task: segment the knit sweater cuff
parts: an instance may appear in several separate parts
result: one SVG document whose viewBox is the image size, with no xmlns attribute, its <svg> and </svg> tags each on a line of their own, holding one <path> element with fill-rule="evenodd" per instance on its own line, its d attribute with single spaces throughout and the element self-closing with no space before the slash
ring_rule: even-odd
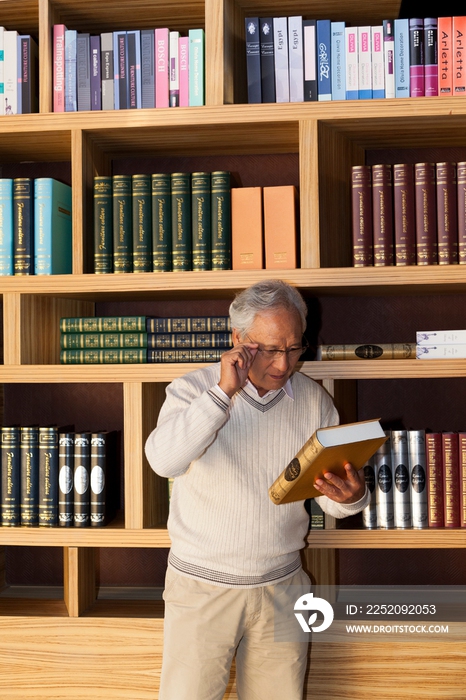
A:
<svg viewBox="0 0 466 700">
<path fill-rule="evenodd" d="M 229 408 L 231 399 L 227 396 L 225 392 L 217 385 L 208 390 L 207 392 L 210 397 L 215 404 L 219 407 L 226 413 Z"/>
</svg>

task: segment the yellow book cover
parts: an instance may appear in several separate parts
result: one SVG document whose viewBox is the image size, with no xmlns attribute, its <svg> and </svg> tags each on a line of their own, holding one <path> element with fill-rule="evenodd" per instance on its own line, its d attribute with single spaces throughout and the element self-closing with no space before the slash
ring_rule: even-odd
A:
<svg viewBox="0 0 466 700">
<path fill-rule="evenodd" d="M 363 467 L 367 461 L 387 439 L 385 434 L 378 420 L 365 421 L 323 428 L 317 430 L 298 452 L 294 458 L 276 480 L 269 489 L 269 495 L 274 504 L 287 503 L 323 495 L 314 487 L 315 479 L 320 478 L 324 479 L 324 472 L 333 472 L 342 478 L 346 478 L 344 464 L 348 462 L 357 470 Z"/>
</svg>

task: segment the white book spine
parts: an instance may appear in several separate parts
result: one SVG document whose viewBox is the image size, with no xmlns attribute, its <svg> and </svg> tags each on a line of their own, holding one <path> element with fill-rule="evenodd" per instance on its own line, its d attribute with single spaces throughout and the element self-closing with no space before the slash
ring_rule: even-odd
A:
<svg viewBox="0 0 466 700">
<path fill-rule="evenodd" d="M 288 52 L 288 42 L 287 17 L 279 17 L 273 19 L 274 43 L 274 61 L 275 71 L 276 103 L 290 102 L 289 81 Z"/>
<path fill-rule="evenodd" d="M 304 86 L 303 63 L 303 37 L 302 16 L 294 16 L 288 18 L 288 39 L 289 61 L 289 80 L 290 102 L 304 102 Z"/>
<path fill-rule="evenodd" d="M 375 26 L 371 28 L 372 65 L 372 93 L 373 99 L 385 98 L 384 54 L 383 26 Z"/>
<path fill-rule="evenodd" d="M 9 116 L 17 114 L 17 99 L 18 79 L 17 75 L 18 67 L 18 48 L 17 43 L 18 33 L 13 30 L 4 32 L 4 101 L 4 113 Z"/>
<path fill-rule="evenodd" d="M 412 526 L 416 529 L 422 529 L 428 527 L 428 513 L 427 490 L 426 467 L 426 455 L 425 430 L 408 430 L 408 445 L 409 467 L 411 491 Z"/>
<path fill-rule="evenodd" d="M 358 76 L 358 43 L 357 28 L 349 27 L 345 27 L 345 47 L 346 69 L 346 95 L 347 99 L 359 99 L 358 85 L 359 83 Z"/>
<path fill-rule="evenodd" d="M 332 22 L 331 27 L 332 40 L 331 49 L 331 70 L 332 92 L 332 100 L 345 100 L 346 97 L 345 40 L 345 22 Z"/>
<path fill-rule="evenodd" d="M 403 529 L 412 528 L 410 483 L 408 451 L 407 434 L 407 430 L 392 430 L 391 437 L 392 461 L 392 468 L 394 480 L 394 506 L 395 528 Z"/>
<path fill-rule="evenodd" d="M 363 469 L 366 486 L 369 490 L 370 494 L 370 501 L 367 506 L 363 509 L 362 514 L 364 527 L 367 529 L 373 529 L 377 528 L 377 518 L 376 495 L 375 464 L 375 456 L 372 456 L 367 462 Z"/>
<path fill-rule="evenodd" d="M 371 26 L 358 26 L 358 81 L 359 99 L 372 99 L 372 70 L 371 47 Z"/>
<path fill-rule="evenodd" d="M 466 330 L 457 329 L 459 330 L 431 331 L 420 331 L 416 332 L 416 345 L 445 345 L 466 344 Z"/>
<path fill-rule="evenodd" d="M 169 59 L 170 63 L 169 70 L 169 87 L 170 107 L 179 107 L 179 39 L 180 35 L 178 31 L 170 31 L 169 38 Z"/>
<path fill-rule="evenodd" d="M 393 476 L 391 458 L 391 436 L 390 431 L 384 431 L 388 438 L 386 442 L 379 448 L 375 454 L 374 459 L 376 487 L 376 496 L 377 526 L 382 529 L 390 529 L 394 527 L 393 485 Z"/>
<path fill-rule="evenodd" d="M 416 358 L 421 360 L 438 359 L 466 359 L 466 344 L 458 345 L 420 345 L 416 346 Z"/>
</svg>

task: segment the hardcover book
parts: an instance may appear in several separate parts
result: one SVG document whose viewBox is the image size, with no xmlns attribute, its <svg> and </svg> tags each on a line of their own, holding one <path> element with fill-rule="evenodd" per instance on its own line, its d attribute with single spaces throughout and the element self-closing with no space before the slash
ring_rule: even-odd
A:
<svg viewBox="0 0 466 700">
<path fill-rule="evenodd" d="M 128 106 L 127 91 L 127 40 L 125 31 L 115 31 L 113 34 L 114 88 L 114 105 L 115 109 L 126 109 Z"/>
<path fill-rule="evenodd" d="M 232 270 L 245 270 L 250 269 L 255 270 L 263 268 L 263 225 L 262 202 L 262 187 L 244 187 L 240 188 L 232 188 L 231 193 L 232 221 Z"/>
<path fill-rule="evenodd" d="M 210 332 L 223 332 L 231 330 L 231 323 L 228 316 L 202 316 L 198 317 L 148 317 L 146 323 L 147 333 L 180 333 L 197 332 L 201 333 Z"/>
<path fill-rule="evenodd" d="M 395 98 L 401 98 L 410 97 L 410 62 L 409 39 L 409 19 L 395 19 L 394 24 L 394 37 L 395 41 L 394 46 L 395 76 Z"/>
<path fill-rule="evenodd" d="M 155 78 L 155 106 L 158 108 L 165 108 L 169 107 L 169 32 L 168 28 L 157 28 L 155 31 L 155 63 L 156 67 Z"/>
<path fill-rule="evenodd" d="M 155 30 L 151 29 L 143 29 L 141 32 L 141 105 L 143 109 L 155 107 Z"/>
<path fill-rule="evenodd" d="M 15 178 L 13 181 L 13 221 L 14 243 L 14 275 L 32 275 L 34 272 L 34 205 L 33 180 L 30 178 Z"/>
<path fill-rule="evenodd" d="M 60 353 L 60 363 L 65 364 L 123 364 L 146 363 L 147 359 L 146 349 L 134 348 L 116 348 L 94 349 L 80 349 L 62 350 Z"/>
<path fill-rule="evenodd" d="M 100 35 L 94 35 L 90 37 L 90 77 L 91 109 L 94 110 L 102 110 L 101 80 L 101 56 Z"/>
<path fill-rule="evenodd" d="M 354 100 L 359 98 L 359 76 L 358 53 L 358 27 L 345 27 L 345 35 L 346 87 L 346 100 Z"/>
<path fill-rule="evenodd" d="M 127 332 L 119 333 L 97 332 L 95 333 L 62 333 L 60 339 L 60 345 L 61 349 L 70 349 L 123 348 L 142 348 L 147 347 L 147 333 L 143 332 Z"/>
<path fill-rule="evenodd" d="M 232 344 L 231 332 L 208 332 L 206 333 L 149 333 L 146 337 L 146 344 L 148 348 L 165 349 L 188 348 L 205 348 L 209 349 L 218 348 L 230 348 Z"/>
<path fill-rule="evenodd" d="M 0 484 L 1 504 L 1 525 L 5 527 L 15 527 L 21 525 L 21 515 L 20 511 L 21 495 L 21 467 L 20 444 L 20 431 L 19 427 L 11 426 L 13 427 L 2 426 L 0 430 L 1 440 L 0 470 L 1 478 Z"/>
<path fill-rule="evenodd" d="M 172 213 L 171 190 L 171 178 L 170 174 L 161 173 L 163 174 L 153 174 L 151 178 L 152 182 L 152 268 L 154 272 L 166 272 L 172 270 Z"/>
<path fill-rule="evenodd" d="M 408 359 L 416 359 L 416 343 L 391 343 L 389 344 L 345 344 L 319 345 L 317 348 L 317 355 L 316 359 L 319 361 L 331 361 L 364 360 L 370 359 L 381 360 Z"/>
<path fill-rule="evenodd" d="M 457 193 L 456 164 L 447 162 L 437 162 L 436 167 L 437 199 L 437 229 L 438 263 L 440 265 L 457 264 L 458 262 Z"/>
<path fill-rule="evenodd" d="M 14 275 L 13 254 L 13 180 L 10 178 L 0 178 L 0 276 L 10 275 Z"/>
<path fill-rule="evenodd" d="M 65 112 L 65 34 L 67 27 L 63 24 L 57 24 L 53 26 L 53 112 Z"/>
<path fill-rule="evenodd" d="M 289 68 L 288 45 L 288 30 L 286 17 L 273 17 L 274 46 L 275 89 L 277 103 L 286 103 L 290 101 Z"/>
<path fill-rule="evenodd" d="M 73 527 L 74 516 L 74 433 L 68 432 L 60 432 L 58 438 L 58 468 L 59 472 L 58 481 L 58 525 L 61 527 Z"/>
<path fill-rule="evenodd" d="M 93 527 L 101 527 L 105 525 L 106 521 L 106 503 L 107 461 L 107 442 L 109 439 L 109 433 L 100 431 L 91 433 L 90 446 L 90 525 Z"/>
<path fill-rule="evenodd" d="M 127 175 L 113 175 L 113 269 L 115 274 L 127 273 L 133 271 L 133 252 L 132 229 L 132 187 L 131 176 Z"/>
<path fill-rule="evenodd" d="M 371 35 L 371 26 L 358 26 L 358 95 L 359 99 L 372 99 L 372 68 Z"/>
<path fill-rule="evenodd" d="M 416 234 L 415 211 L 414 172 L 412 164 L 404 163 L 393 165 L 394 195 L 394 220 L 395 242 L 395 264 L 398 266 L 407 266 L 416 264 Z"/>
<path fill-rule="evenodd" d="M 77 30 L 66 30 L 65 34 L 65 111 L 67 112 L 73 112 L 77 111 Z"/>
<path fill-rule="evenodd" d="M 437 213 L 436 190 L 436 167 L 434 163 L 415 163 L 414 168 L 416 223 L 416 259 L 417 265 L 429 265 L 437 263 Z"/>
<path fill-rule="evenodd" d="M 171 205 L 172 209 L 171 213 L 172 231 L 172 265 L 173 271 L 188 271 L 192 269 L 192 223 L 191 200 L 191 177 L 190 173 L 177 172 L 171 174 Z"/>
<path fill-rule="evenodd" d="M 383 31 L 383 26 L 371 26 L 371 38 L 372 74 L 372 95 L 373 99 L 385 98 L 384 50 Z"/>
<path fill-rule="evenodd" d="M 64 317 L 60 319 L 60 325 L 59 329 L 63 333 L 112 332 L 137 332 L 146 330 L 146 316 L 110 316 L 106 317 Z"/>
<path fill-rule="evenodd" d="M 72 274 L 72 191 L 70 186 L 52 178 L 35 178 L 34 183 L 34 273 L 37 275 Z"/>
<path fill-rule="evenodd" d="M 40 426 L 38 432 L 39 466 L 39 499 L 38 503 L 39 517 L 39 526 L 46 527 L 55 527 L 58 523 L 58 483 L 59 479 L 58 458 L 58 430 L 56 426 L 44 427 Z"/>
<path fill-rule="evenodd" d="M 211 227 L 211 174 L 208 172 L 193 172 L 191 175 L 191 199 L 192 221 L 192 269 L 196 271 L 211 269 L 211 250 L 212 246 Z"/>
<path fill-rule="evenodd" d="M 383 20 L 384 53 L 384 57 L 385 93 L 385 98 L 395 98 L 395 82 L 394 35 L 394 24 L 393 20 Z"/>
<path fill-rule="evenodd" d="M 189 37 L 180 37 L 179 42 L 179 58 L 180 80 L 179 107 L 189 107 Z"/>
<path fill-rule="evenodd" d="M 391 447 L 392 467 L 394 483 L 393 495 L 394 507 L 394 522 L 395 528 L 403 529 L 412 527 L 411 501 L 410 480 L 408 453 L 407 430 L 391 430 Z"/>
<path fill-rule="evenodd" d="M 245 17 L 245 33 L 247 82 L 248 96 L 248 104 L 261 103 L 262 99 L 261 94 L 261 75 L 260 42 L 259 17 Z"/>
<path fill-rule="evenodd" d="M 38 82 L 39 78 L 38 55 L 38 46 L 34 39 L 29 35 L 24 35 L 19 37 L 20 47 L 21 88 L 21 114 L 28 114 L 38 112 L 38 91 L 39 87 Z"/>
<path fill-rule="evenodd" d="M 393 178 L 391 165 L 386 164 L 378 164 L 372 166 L 372 199 L 373 221 L 373 254 L 374 266 L 389 266 L 394 264 L 394 241 L 393 218 Z"/>
<path fill-rule="evenodd" d="M 152 271 L 152 206 L 151 175 L 137 174 L 132 176 L 132 226 L 133 272 L 135 273 L 148 272 Z"/>
<path fill-rule="evenodd" d="M 4 35 L 4 93 L 3 97 L 5 106 L 5 115 L 10 116 L 22 113 L 18 108 L 18 102 L 20 99 L 20 94 L 18 94 L 19 79 L 18 78 L 18 32 L 13 30 L 5 30 Z"/>
<path fill-rule="evenodd" d="M 331 74 L 331 22 L 327 19 L 317 20 L 317 81 L 318 101 L 328 101 L 332 99 Z"/>
<path fill-rule="evenodd" d="M 5 27 L 0 26 L 0 95 L 4 96 L 4 37 Z M 5 107 L 4 100 L 2 97 L 0 100 L 0 115 L 5 115 Z"/>
<path fill-rule="evenodd" d="M 230 172 L 226 171 L 215 171 L 211 173 L 211 204 L 212 208 L 211 219 L 212 253 L 212 270 L 222 270 L 231 269 L 231 191 Z"/>
<path fill-rule="evenodd" d="M 458 264 L 466 264 L 466 162 L 457 162 L 457 190 L 458 212 L 458 219 L 457 223 L 458 231 Z"/>
<path fill-rule="evenodd" d="M 437 18 L 424 18 L 424 34 L 425 78 L 425 96 L 430 97 L 438 95 L 438 22 Z"/>
<path fill-rule="evenodd" d="M 458 433 L 452 432 L 442 432 L 442 439 L 443 475 L 444 497 L 444 513 L 445 519 L 444 526 L 450 528 L 460 527 L 460 502 L 459 461 L 459 446 Z"/>
<path fill-rule="evenodd" d="M 179 57 L 179 40 L 180 36 L 178 31 L 170 31 L 169 36 L 169 103 L 170 107 L 179 107 L 180 80 Z"/>
<path fill-rule="evenodd" d="M 113 272 L 113 178 L 110 176 L 96 176 L 94 179 L 94 274 L 108 274 Z"/>
<path fill-rule="evenodd" d="M 351 176 L 352 198 L 352 240 L 353 262 L 353 267 L 363 267 L 372 266 L 373 262 L 373 226 L 372 203 L 372 175 L 371 166 L 361 165 L 352 167 Z"/>
<path fill-rule="evenodd" d="M 147 363 L 191 363 L 218 362 L 223 354 L 226 350 L 222 348 L 198 348 L 194 349 L 172 349 L 168 350 L 148 349 L 147 354 Z"/>
<path fill-rule="evenodd" d="M 460 502 L 460 527 L 466 527 L 466 432 L 461 432 L 458 434 L 459 446 L 459 480 Z"/>
<path fill-rule="evenodd" d="M 372 455 L 366 462 L 363 468 L 365 482 L 370 494 L 370 501 L 366 507 L 362 511 L 363 524 L 366 529 L 377 529 L 377 523 L 376 484 L 374 463 L 375 465 L 375 455 Z M 316 501 L 315 499 L 311 499 L 311 503 Z"/>
<path fill-rule="evenodd" d="M 73 486 L 74 484 L 74 527 L 86 527 L 90 526 L 90 447 L 91 433 L 87 432 L 79 432 L 74 434 Z"/>
<path fill-rule="evenodd" d="M 390 529 L 394 528 L 394 504 L 393 500 L 394 484 L 391 455 L 391 431 L 385 431 L 386 441 L 376 451 L 374 457 L 376 485 L 377 526 L 382 529 Z"/>
<path fill-rule="evenodd" d="M 318 94 L 317 89 L 317 62 L 316 29 L 316 20 L 303 20 L 303 50 L 304 72 L 304 101 L 317 101 Z"/>
<path fill-rule="evenodd" d="M 363 467 L 367 461 L 386 440 L 386 436 L 378 420 L 371 420 L 361 422 L 318 429 L 305 444 L 286 468 L 269 488 L 269 495 L 273 503 L 278 504 L 302 500 L 322 495 L 313 485 L 318 478 L 325 480 L 324 473 L 333 472 L 345 480 L 346 476 L 344 466 L 348 461 L 357 470 Z"/>
<path fill-rule="evenodd" d="M 407 430 L 410 489 L 412 520 L 412 527 L 416 529 L 428 528 L 428 513 L 427 494 L 426 471 L 426 436 L 424 430 Z"/>
<path fill-rule="evenodd" d="M 453 96 L 453 68 L 452 45 L 452 17 L 438 17 L 438 96 Z"/>
<path fill-rule="evenodd" d="M 188 33 L 189 39 L 189 106 L 203 106 L 205 103 L 205 53 L 204 49 L 205 43 L 205 34 L 203 29 L 190 29 Z"/>
<path fill-rule="evenodd" d="M 298 264 L 297 234 L 296 203 L 297 192 L 295 185 L 283 185 L 285 186 L 263 187 L 264 221 L 265 265 L 266 269 L 296 269 Z"/>
<path fill-rule="evenodd" d="M 141 65 L 141 34 L 140 30 L 132 30 L 127 32 L 128 62 L 127 60 L 128 74 L 128 107 L 131 109 L 140 109 L 142 105 Z"/>
<path fill-rule="evenodd" d="M 410 65 L 409 69 L 410 75 L 410 97 L 421 97 L 425 95 L 424 58 L 424 21 L 420 18 L 409 18 L 409 45 Z"/>
<path fill-rule="evenodd" d="M 332 94 L 332 100 L 346 100 L 346 64 L 345 37 L 345 22 L 331 22 L 331 29 L 332 40 L 331 47 L 331 72 Z"/>
<path fill-rule="evenodd" d="M 86 111 L 91 110 L 91 79 L 90 56 L 90 37 L 89 33 L 78 33 L 77 38 L 77 101 L 78 111 Z"/>
<path fill-rule="evenodd" d="M 38 426 L 21 426 L 20 431 L 20 457 L 21 489 L 21 503 L 20 507 L 21 519 L 21 525 L 30 527 L 39 525 L 39 461 L 38 438 Z"/>
<path fill-rule="evenodd" d="M 289 76 L 290 102 L 304 102 L 304 82 L 303 49 L 303 37 L 302 16 L 294 16 L 288 18 L 288 41 L 289 63 Z M 322 60 L 324 60 L 324 52 L 322 52 Z M 328 61 L 330 56 L 328 51 Z M 323 76 L 325 71 L 322 71 Z"/>
<path fill-rule="evenodd" d="M 273 20 L 272 16 L 265 18 L 259 18 L 260 46 L 260 60 L 261 82 L 261 97 L 263 103 L 276 103 L 275 82 L 274 53 Z"/>
<path fill-rule="evenodd" d="M 437 528 L 444 526 L 444 498 L 443 475 L 442 440 L 441 432 L 428 432 L 426 435 L 426 469 L 428 512 L 428 526 Z"/>
<path fill-rule="evenodd" d="M 114 67 L 113 44 L 113 32 L 105 32 L 101 34 L 101 88 L 102 110 L 111 110 L 115 109 L 114 94 Z"/>
</svg>

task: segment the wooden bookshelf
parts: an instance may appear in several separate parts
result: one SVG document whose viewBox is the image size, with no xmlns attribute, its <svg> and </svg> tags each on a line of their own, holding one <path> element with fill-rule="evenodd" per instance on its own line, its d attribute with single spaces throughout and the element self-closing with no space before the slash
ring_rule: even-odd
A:
<svg viewBox="0 0 466 700">
<path fill-rule="evenodd" d="M 186 303 L 228 303 L 236 292 L 261 279 L 282 278 L 312 297 L 352 297 L 356 306 L 361 299 L 404 297 L 406 306 L 413 295 L 432 295 L 445 300 L 466 293 L 466 276 L 463 266 L 355 269 L 351 267 L 350 166 L 364 163 L 368 150 L 463 147 L 466 98 L 427 98 L 326 103 L 247 105 L 243 38 L 245 17 L 301 14 L 318 18 L 344 19 L 351 24 L 374 24 L 399 15 L 399 0 L 355 3 L 291 0 L 193 0 L 176 4 L 161 0 L 114 0 L 111 5 L 90 0 L 0 0 L 0 25 L 32 34 L 39 42 L 40 80 L 40 113 L 0 118 L 0 162 L 4 178 L 30 163 L 52 178 L 67 169 L 73 189 L 73 276 L 0 277 L 0 296 L 3 308 L 3 362 L 0 366 L 0 380 L 4 387 L 89 387 L 97 394 L 100 386 L 117 385 L 121 388 L 121 418 L 123 426 L 122 511 L 109 526 L 99 529 L 0 528 L 0 695 L 4 700 L 101 698 L 157 700 L 162 648 L 163 604 L 159 601 L 99 599 L 99 550 L 159 550 L 162 558 L 171 544 L 166 527 L 168 504 L 166 481 L 155 476 L 144 457 L 144 441 L 155 424 L 166 384 L 197 365 L 67 366 L 59 365 L 59 317 L 95 314 L 101 304 Z M 301 269 L 284 271 L 153 273 L 97 276 L 92 273 L 93 227 L 92 177 L 109 174 L 124 159 L 204 157 L 238 156 L 248 171 L 252 155 L 289 156 L 295 159 L 300 195 Z M 201 26 L 206 32 L 206 107 L 52 114 L 52 27 L 55 22 L 88 33 L 163 26 L 181 30 Z M 450 642 L 443 645 L 340 645 L 337 650 L 313 645 L 306 696 L 329 700 L 372 697 L 417 699 L 427 672 L 431 683 L 422 691 L 424 700 L 446 697 L 462 700 L 466 683 L 464 643 Z M 465 550 L 465 530 L 377 531 L 335 529 L 308 533 L 307 546 L 315 577 L 329 584 L 334 575 L 337 550 Z M 449 380 L 466 377 L 466 361 L 305 362 L 300 369 L 332 392 L 343 415 L 355 413 L 355 387 L 359 380 Z M 23 597 L 9 597 L 8 551 L 21 546 L 38 558 L 49 548 L 63 556 L 63 579 L 58 600 L 36 597 L 37 586 L 32 573 Z M 236 700 L 234 669 L 225 699 Z M 336 680 L 329 679 L 328 671 L 338 657 Z"/>
</svg>

